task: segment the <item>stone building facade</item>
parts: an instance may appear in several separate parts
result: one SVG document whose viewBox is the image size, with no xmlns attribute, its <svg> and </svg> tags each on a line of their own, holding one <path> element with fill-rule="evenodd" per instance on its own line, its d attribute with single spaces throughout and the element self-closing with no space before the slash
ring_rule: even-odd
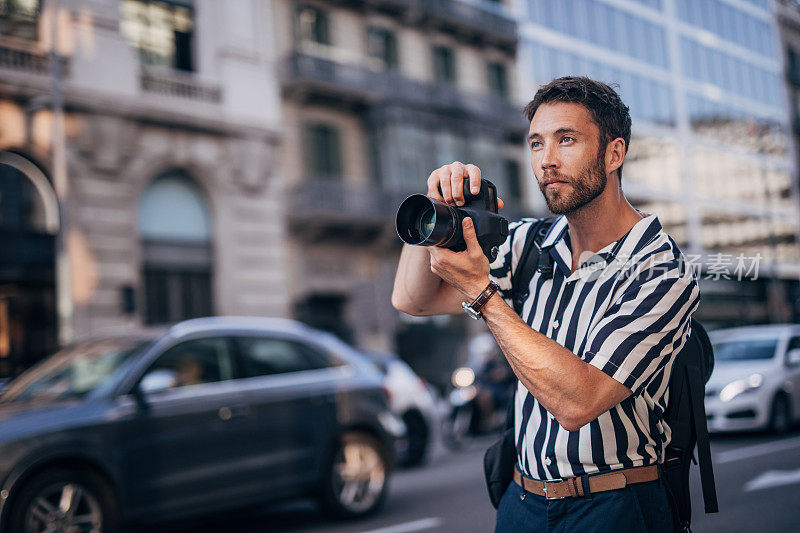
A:
<svg viewBox="0 0 800 533">
<path fill-rule="evenodd" d="M 281 141 L 279 91 L 275 76 L 272 3 L 250 0 L 155 3 L 142 0 L 90 0 L 78 2 L 61 1 L 58 14 L 40 10 L 40 2 L 12 2 L 3 14 L 0 46 L 0 249 L 0 375 L 27 365 L 66 340 L 115 329 L 133 330 L 206 314 L 284 316 L 290 312 L 282 178 L 278 149 Z M 63 109 L 64 142 L 58 134 L 59 109 Z M 59 69 L 53 70 L 52 44 L 55 40 Z M 55 178 L 61 170 L 67 176 L 63 186 Z M 64 146 L 64 166 L 59 166 L 59 147 Z"/>
<path fill-rule="evenodd" d="M 390 296 L 401 243 L 395 232 L 394 217 L 400 202 L 411 193 L 425 193 L 428 174 L 437 167 L 457 160 L 479 164 L 484 176 L 494 182 L 508 206 L 504 213 L 517 217 L 526 201 L 524 139 L 527 127 L 515 95 L 517 27 L 502 2 L 467 3 L 456 0 L 371 0 L 351 2 L 275 0 L 275 29 L 285 131 L 281 162 L 288 186 L 288 231 L 291 253 L 291 291 L 295 316 L 313 325 L 333 330 L 360 346 L 376 350 L 396 349 L 427 378 L 437 381 L 437 369 L 425 365 L 434 360 L 443 369 L 457 355 L 469 332 L 463 317 L 444 317 L 414 321 L 391 308 Z"/>
</svg>

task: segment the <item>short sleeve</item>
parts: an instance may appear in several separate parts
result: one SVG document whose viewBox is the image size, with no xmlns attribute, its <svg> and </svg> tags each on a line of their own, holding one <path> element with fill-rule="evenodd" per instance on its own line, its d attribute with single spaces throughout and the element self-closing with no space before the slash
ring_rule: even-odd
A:
<svg viewBox="0 0 800 533">
<path fill-rule="evenodd" d="M 699 302 L 699 291 L 691 269 L 685 270 L 680 268 L 676 261 L 674 265 L 657 265 L 641 272 L 627 286 L 588 335 L 582 359 L 632 390 L 635 395 L 640 394 L 653 376 L 682 348 L 689 334 L 691 317 Z"/>
<path fill-rule="evenodd" d="M 532 223 L 531 219 L 524 219 L 519 221 L 509 224 L 509 235 L 505 242 L 499 247 L 497 256 L 494 261 L 490 264 L 490 280 L 494 281 L 501 287 L 499 292 L 501 296 L 509 306 L 513 307 L 511 291 L 512 285 L 512 275 L 524 245 L 527 230 L 531 227 Z"/>
</svg>

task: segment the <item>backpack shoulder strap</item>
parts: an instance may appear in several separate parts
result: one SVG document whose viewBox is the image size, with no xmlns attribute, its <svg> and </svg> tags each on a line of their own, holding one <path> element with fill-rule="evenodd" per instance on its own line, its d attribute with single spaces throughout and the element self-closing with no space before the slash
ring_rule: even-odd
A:
<svg viewBox="0 0 800 533">
<path fill-rule="evenodd" d="M 693 421 L 695 428 L 698 454 L 698 458 L 705 509 L 706 513 L 718 513 L 718 507 L 708 431 L 703 397 L 704 393 L 703 377 L 699 367 L 695 365 L 687 365 L 685 369 L 689 385 L 689 392 Z"/>
<path fill-rule="evenodd" d="M 528 286 L 539 263 L 541 252 L 540 245 L 552 225 L 558 217 L 549 217 L 533 222 L 526 235 L 526 240 L 516 268 L 512 274 L 512 299 L 515 312 L 520 316 L 523 304 L 529 295 Z"/>
</svg>

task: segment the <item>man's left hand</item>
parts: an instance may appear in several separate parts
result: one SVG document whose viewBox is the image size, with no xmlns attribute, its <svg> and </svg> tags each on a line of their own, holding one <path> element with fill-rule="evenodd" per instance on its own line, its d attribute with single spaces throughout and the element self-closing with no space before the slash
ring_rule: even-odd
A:
<svg viewBox="0 0 800 533">
<path fill-rule="evenodd" d="M 488 276 L 490 271 L 489 262 L 479 245 L 471 218 L 467 217 L 462 220 L 462 229 L 463 237 L 467 247 L 466 251 L 456 252 L 442 247 L 429 247 L 431 271 L 453 287 L 460 291 L 467 298 L 471 300 L 477 297 L 486 287 L 489 280 Z"/>
</svg>

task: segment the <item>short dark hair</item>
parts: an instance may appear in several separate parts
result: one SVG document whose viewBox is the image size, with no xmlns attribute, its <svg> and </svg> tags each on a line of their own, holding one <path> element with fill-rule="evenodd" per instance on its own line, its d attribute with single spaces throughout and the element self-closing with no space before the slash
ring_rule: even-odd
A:
<svg viewBox="0 0 800 533">
<path fill-rule="evenodd" d="M 540 106 L 547 103 L 556 102 L 567 102 L 580 104 L 587 108 L 600 131 L 600 150 L 604 150 L 608 143 L 618 137 L 624 140 L 626 154 L 629 146 L 631 133 L 631 119 L 628 106 L 623 103 L 618 93 L 608 84 L 583 76 L 567 76 L 558 78 L 539 88 L 532 101 L 527 104 L 523 112 L 529 123 Z M 622 178 L 622 164 L 617 171 L 620 182 Z"/>
</svg>

